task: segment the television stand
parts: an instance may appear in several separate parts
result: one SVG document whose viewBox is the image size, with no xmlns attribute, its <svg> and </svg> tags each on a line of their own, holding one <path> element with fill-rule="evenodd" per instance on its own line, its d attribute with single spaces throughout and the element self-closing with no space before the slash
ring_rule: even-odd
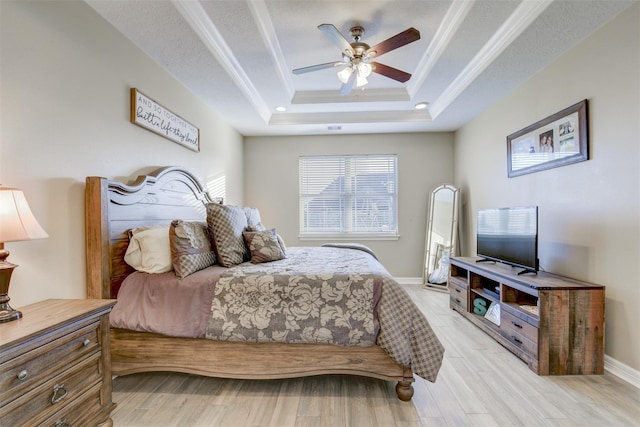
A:
<svg viewBox="0 0 640 427">
<path fill-rule="evenodd" d="M 451 257 L 450 262 L 449 288 L 450 292 L 450 306 L 526 363 L 532 371 L 539 375 L 604 374 L 604 313 L 605 287 L 542 272 L 534 276 L 523 277 L 508 266 L 501 264 L 479 264 L 477 258 Z"/>
</svg>

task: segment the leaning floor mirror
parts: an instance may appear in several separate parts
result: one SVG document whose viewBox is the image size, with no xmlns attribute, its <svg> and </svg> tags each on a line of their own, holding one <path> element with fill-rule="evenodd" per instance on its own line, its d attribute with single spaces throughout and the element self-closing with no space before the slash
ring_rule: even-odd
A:
<svg viewBox="0 0 640 427">
<path fill-rule="evenodd" d="M 457 245 L 459 189 L 446 183 L 437 187 L 431 192 L 428 211 L 429 211 L 427 226 L 423 275 L 423 283 L 428 287 L 434 288 L 447 289 L 447 282 L 449 270 L 449 257 L 456 255 Z"/>
</svg>

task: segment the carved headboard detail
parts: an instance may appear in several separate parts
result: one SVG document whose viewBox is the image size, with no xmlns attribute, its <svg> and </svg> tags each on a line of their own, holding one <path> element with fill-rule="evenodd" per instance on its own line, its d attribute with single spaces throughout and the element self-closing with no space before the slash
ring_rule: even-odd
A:
<svg viewBox="0 0 640 427">
<path fill-rule="evenodd" d="M 206 204 L 212 202 L 222 202 L 211 198 L 205 189 L 191 173 L 181 167 L 165 167 L 156 170 L 148 175 L 141 175 L 130 185 L 100 177 L 86 177 L 85 200 L 85 221 L 87 288 L 87 298 L 115 298 L 122 281 L 134 270 L 124 262 L 124 256 L 129 242 L 128 231 L 136 227 L 169 223 L 176 218 L 192 221 L 206 221 Z"/>
</svg>

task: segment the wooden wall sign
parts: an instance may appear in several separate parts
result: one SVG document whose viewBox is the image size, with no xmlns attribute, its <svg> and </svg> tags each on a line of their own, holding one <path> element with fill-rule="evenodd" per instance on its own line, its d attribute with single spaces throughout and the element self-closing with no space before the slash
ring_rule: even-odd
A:
<svg viewBox="0 0 640 427">
<path fill-rule="evenodd" d="M 132 123 L 147 129 L 172 141 L 182 145 L 194 151 L 199 152 L 199 129 L 195 126 L 187 121 L 159 104 L 139 91 L 135 88 L 131 88 L 131 106 L 130 119 Z"/>
</svg>

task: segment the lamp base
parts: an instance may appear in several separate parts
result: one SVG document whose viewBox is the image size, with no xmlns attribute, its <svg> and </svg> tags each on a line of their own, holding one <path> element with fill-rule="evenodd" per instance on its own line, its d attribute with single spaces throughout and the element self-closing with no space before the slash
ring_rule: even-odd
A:
<svg viewBox="0 0 640 427">
<path fill-rule="evenodd" d="M 11 275 L 12 275 L 13 270 L 18 266 L 7 261 L 6 259 L 10 253 L 4 249 L 4 244 L 0 242 L 0 323 L 16 320 L 22 317 L 22 313 L 12 308 L 9 304 L 10 299 L 8 295 Z"/>
<path fill-rule="evenodd" d="M 14 310 L 8 303 L 0 303 L 0 323 L 3 323 L 19 319 L 22 317 L 22 313 L 18 310 Z"/>
</svg>

